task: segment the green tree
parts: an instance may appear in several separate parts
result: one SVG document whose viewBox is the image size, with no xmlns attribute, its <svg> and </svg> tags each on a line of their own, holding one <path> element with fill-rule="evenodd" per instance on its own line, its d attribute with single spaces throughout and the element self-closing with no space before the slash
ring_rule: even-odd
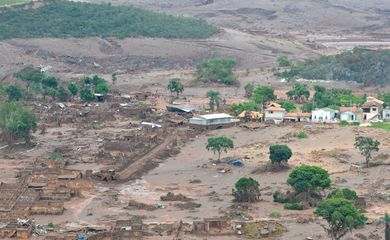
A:
<svg viewBox="0 0 390 240">
<path fill-rule="evenodd" d="M 308 89 L 306 84 L 302 84 L 299 83 L 295 84 L 292 90 L 291 90 L 286 93 L 290 100 L 294 100 L 296 102 L 301 103 L 305 102 L 309 99 L 310 95 L 310 91 Z"/>
<path fill-rule="evenodd" d="M 375 151 L 379 151 L 379 148 L 380 142 L 369 137 L 368 137 L 359 136 L 355 138 L 355 143 L 354 145 L 356 149 L 358 149 L 361 154 L 361 155 L 365 157 L 367 167 L 369 167 L 369 163 L 372 158 L 372 153 Z"/>
<path fill-rule="evenodd" d="M 250 98 L 258 104 L 264 105 L 267 102 L 272 101 L 276 99 L 276 97 L 274 94 L 274 89 L 271 88 L 267 86 L 260 86 L 254 91 L 252 97 Z"/>
<path fill-rule="evenodd" d="M 212 112 L 213 111 L 215 110 L 215 108 L 219 109 L 220 105 L 221 99 L 220 93 L 217 91 L 209 90 L 206 95 L 209 99 L 209 106 Z"/>
<path fill-rule="evenodd" d="M 320 216 L 324 218 L 328 223 L 329 227 L 326 229 L 331 238 L 336 240 L 340 239 L 348 232 L 360 226 L 364 225 L 367 219 L 364 215 L 360 213 L 358 209 L 354 206 L 352 202 L 346 199 L 342 198 L 330 198 L 318 204 L 317 208 L 314 213 L 316 216 Z"/>
<path fill-rule="evenodd" d="M 230 106 L 231 110 L 236 116 L 243 112 L 244 111 L 259 111 L 259 105 L 257 104 L 253 101 L 246 101 L 248 102 L 244 102 L 236 104 L 235 103 Z"/>
<path fill-rule="evenodd" d="M 6 92 L 8 96 L 8 100 L 11 101 L 18 101 L 22 99 L 23 97 L 23 91 L 20 86 L 21 85 L 15 84 L 10 84 L 5 88 L 5 92 Z"/>
<path fill-rule="evenodd" d="M 296 108 L 295 104 L 291 101 L 282 101 L 279 100 L 275 102 L 279 104 L 280 104 L 282 108 L 283 108 L 288 112 L 296 112 Z"/>
<path fill-rule="evenodd" d="M 107 94 L 109 91 L 109 89 L 107 85 L 105 84 L 107 83 L 100 83 L 96 86 L 95 91 L 95 93 L 102 94 Z"/>
<path fill-rule="evenodd" d="M 57 96 L 60 101 L 67 101 L 69 97 L 68 91 L 63 87 L 61 85 L 57 90 Z"/>
<path fill-rule="evenodd" d="M 45 88 L 56 88 L 58 85 L 58 80 L 54 77 L 51 76 L 47 77 L 43 79 L 42 78 L 42 83 Z"/>
<path fill-rule="evenodd" d="M 0 105 L 0 126 L 3 138 L 4 137 L 10 146 L 12 145 L 16 139 L 20 137 L 24 139 L 27 145 L 30 145 L 31 139 L 31 133 L 36 131 L 37 127 L 37 122 L 36 118 L 32 112 L 28 109 L 23 106 L 18 102 L 5 102 Z"/>
<path fill-rule="evenodd" d="M 290 66 L 290 61 L 289 61 L 287 56 L 279 56 L 277 59 L 278 65 L 281 67 L 286 67 Z"/>
<path fill-rule="evenodd" d="M 89 88 L 84 88 L 80 90 L 80 98 L 85 101 L 89 102 L 94 100 L 95 98 L 94 94 L 92 92 Z"/>
<path fill-rule="evenodd" d="M 205 82 L 211 82 L 222 83 L 228 85 L 233 85 L 238 83 L 238 82 L 233 73 L 233 69 L 236 65 L 236 61 L 232 59 L 211 59 L 202 62 L 197 65 L 197 69 L 196 76 L 197 80 Z"/>
<path fill-rule="evenodd" d="M 252 95 L 255 88 L 255 86 L 253 84 L 249 83 L 247 83 L 244 87 L 245 93 L 245 97 L 247 98 L 251 98 Z"/>
<path fill-rule="evenodd" d="M 181 94 L 184 90 L 184 88 L 183 84 L 182 84 L 180 79 L 176 78 L 172 79 L 171 79 L 167 87 L 167 88 L 171 93 L 171 94 L 175 92 L 177 95 L 178 98 L 180 93 Z"/>
<path fill-rule="evenodd" d="M 46 88 L 45 93 L 45 95 L 47 95 L 51 97 L 52 97 L 53 102 L 54 101 L 58 94 L 58 92 L 56 88 L 50 87 L 48 88 Z"/>
<path fill-rule="evenodd" d="M 311 194 L 322 190 L 330 187 L 331 183 L 331 179 L 329 177 L 329 173 L 325 170 L 320 167 L 315 166 L 301 165 L 303 166 L 296 167 L 289 175 L 287 182 L 289 185 L 293 187 L 296 192 L 301 193 Z"/>
<path fill-rule="evenodd" d="M 302 104 L 301 110 L 304 112 L 311 112 L 317 108 L 317 106 L 315 102 L 313 101 L 308 101 L 308 102 L 303 105 Z"/>
<path fill-rule="evenodd" d="M 0 97 L 6 95 L 7 94 L 3 85 L 0 83 Z"/>
<path fill-rule="evenodd" d="M 40 84 L 43 79 L 46 78 L 45 74 L 43 73 L 39 70 L 31 67 L 27 67 L 19 72 L 14 74 L 14 76 L 26 82 L 27 84 L 27 92 L 29 92 L 31 83 L 32 84 Z"/>
<path fill-rule="evenodd" d="M 222 152 L 228 153 L 227 152 L 228 150 L 234 148 L 234 144 L 232 140 L 230 138 L 223 136 L 221 137 L 212 137 L 208 139 L 208 144 L 207 142 L 206 149 L 209 151 L 213 151 L 215 154 L 217 151 L 218 155 L 218 161 L 220 161 L 220 157 Z"/>
<path fill-rule="evenodd" d="M 261 196 L 260 189 L 259 190 L 260 185 L 257 181 L 252 178 L 242 177 L 236 182 L 235 187 L 232 192 L 236 202 L 247 202 L 251 203 L 256 202 L 258 201 L 260 196 Z"/>
<path fill-rule="evenodd" d="M 78 88 L 76 84 L 72 82 L 68 84 L 68 89 L 70 93 L 74 96 L 76 96 L 78 92 Z"/>
<path fill-rule="evenodd" d="M 290 148 L 286 145 L 273 145 L 269 147 L 270 156 L 271 157 L 269 157 L 272 163 L 273 164 L 277 163 L 279 164 L 283 162 L 287 162 L 291 157 L 292 156 L 292 152 Z"/>
</svg>

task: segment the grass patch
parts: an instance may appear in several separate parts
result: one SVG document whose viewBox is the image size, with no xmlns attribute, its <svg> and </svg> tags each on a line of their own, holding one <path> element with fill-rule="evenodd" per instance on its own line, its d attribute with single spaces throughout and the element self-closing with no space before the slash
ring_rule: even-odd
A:
<svg viewBox="0 0 390 240">
<path fill-rule="evenodd" d="M 36 9 L 6 9 L 0 12 L 0 39 L 19 38 L 60 37 L 85 37 L 90 36 L 113 37 L 121 38 L 138 36 L 170 38 L 206 38 L 217 32 L 217 28 L 210 25 L 205 21 L 189 17 L 175 16 L 159 13 L 130 6 L 113 6 L 109 4 L 96 4 L 66 1 L 61 0 L 45 1 L 45 5 Z M 15 0 L 0 0 L 1 1 L 17 1 Z"/>
<path fill-rule="evenodd" d="M 29 0 L 0 0 L 0 7 L 3 6 L 7 6 L 12 5 L 26 3 L 31 1 Z"/>
<path fill-rule="evenodd" d="M 390 131 L 390 123 L 372 123 L 371 127 L 380 129 L 384 129 L 385 130 Z"/>
<path fill-rule="evenodd" d="M 297 135 L 298 138 L 300 139 L 304 139 L 308 138 L 308 136 L 306 132 L 304 131 L 300 131 Z"/>
<path fill-rule="evenodd" d="M 303 210 L 304 208 L 301 204 L 297 203 L 287 203 L 284 205 L 284 209 L 293 210 Z"/>
</svg>

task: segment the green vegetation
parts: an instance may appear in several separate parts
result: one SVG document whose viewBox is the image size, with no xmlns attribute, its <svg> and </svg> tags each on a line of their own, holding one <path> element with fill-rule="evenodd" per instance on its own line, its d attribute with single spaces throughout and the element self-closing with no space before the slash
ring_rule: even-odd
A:
<svg viewBox="0 0 390 240">
<path fill-rule="evenodd" d="M 390 107 L 390 93 L 384 93 L 379 95 L 379 100 L 380 98 L 383 102 L 384 100 L 384 107 Z"/>
<path fill-rule="evenodd" d="M 274 210 L 268 215 L 271 217 L 280 217 L 281 215 L 278 211 Z"/>
<path fill-rule="evenodd" d="M 353 96 L 351 89 L 336 89 L 338 88 L 327 89 L 321 86 L 316 85 L 315 87 L 314 85 L 315 93 L 312 100 L 303 105 L 302 110 L 306 112 L 310 112 L 316 108 L 320 108 L 329 107 L 337 110 L 340 106 L 344 106 L 352 104 L 363 104 L 366 100 L 366 96 L 359 97 Z"/>
<path fill-rule="evenodd" d="M 297 203 L 287 203 L 284 205 L 284 209 L 293 210 L 304 210 L 304 208 L 301 204 Z"/>
<path fill-rule="evenodd" d="M 215 58 L 217 59 L 212 59 L 204 61 L 197 65 L 197 71 L 196 75 L 197 80 L 205 82 L 211 82 L 220 83 L 228 85 L 233 85 L 238 83 L 238 81 L 234 75 L 232 71 L 236 64 L 236 61 L 232 59 L 223 59 Z"/>
<path fill-rule="evenodd" d="M 389 131 L 390 131 L 390 123 L 373 123 L 372 122 L 371 127 L 375 128 L 382 129 Z"/>
<path fill-rule="evenodd" d="M 259 104 L 263 104 L 266 102 L 271 101 L 276 99 L 276 97 L 274 93 L 274 89 L 271 88 L 266 86 L 261 86 L 257 88 L 256 88 L 251 98 L 253 101 Z"/>
<path fill-rule="evenodd" d="M 28 146 L 30 145 L 31 139 L 31 133 L 36 131 L 37 127 L 37 122 L 36 118 L 30 109 L 28 109 L 20 104 L 19 102 L 4 102 L 0 104 L 0 121 L 1 137 L 7 141 L 10 146 L 19 138 L 23 138 Z"/>
<path fill-rule="evenodd" d="M 292 152 L 290 148 L 286 145 L 273 145 L 269 147 L 270 157 L 269 157 L 272 163 L 273 164 L 277 163 L 280 164 L 283 162 L 287 162 L 291 157 L 292 156 Z"/>
<path fill-rule="evenodd" d="M 245 92 L 245 96 L 246 98 L 250 98 L 252 96 L 254 89 L 255 91 L 255 86 L 253 84 L 249 83 L 247 83 L 244 87 Z"/>
<path fill-rule="evenodd" d="M 346 199 L 342 198 L 331 198 L 319 203 L 315 212 L 313 213 L 317 216 L 321 216 L 327 221 L 329 226 L 327 231 L 332 238 L 336 240 L 340 239 L 347 233 L 360 226 L 364 225 L 367 219 L 364 215 L 360 213 L 358 209 L 354 206 L 352 202 Z"/>
<path fill-rule="evenodd" d="M 291 63 L 290 62 L 287 56 L 280 56 L 277 58 L 277 62 L 280 67 L 286 67 L 290 66 Z"/>
<path fill-rule="evenodd" d="M 0 0 L 0 7 L 13 5 L 27 3 L 31 1 L 29 0 Z"/>
<path fill-rule="evenodd" d="M 5 89 L 6 94 L 7 92 L 8 97 L 8 101 L 18 101 L 22 99 L 24 94 L 22 88 L 17 84 L 9 84 Z"/>
<path fill-rule="evenodd" d="M 123 38 L 133 36 L 157 37 L 168 38 L 207 38 L 217 31 L 216 27 L 211 26 L 205 21 L 187 17 L 173 16 L 161 13 L 154 12 L 130 6 L 113 6 L 109 4 L 96 4 L 67 1 L 56 0 L 45 2 L 44 6 L 34 9 L 21 9 L 3 10 L 0 14 L 0 39 L 21 38 L 56 37 L 84 37 L 91 36 L 114 37 Z"/>
<path fill-rule="evenodd" d="M 62 154 L 58 152 L 54 151 L 55 152 L 51 152 L 49 155 L 49 159 L 52 160 L 57 161 L 62 159 Z"/>
<path fill-rule="evenodd" d="M 390 215 L 386 212 L 384 217 L 385 227 L 385 240 L 390 240 Z"/>
<path fill-rule="evenodd" d="M 296 102 L 301 103 L 305 102 L 309 99 L 310 95 L 310 91 L 308 89 L 306 84 L 302 84 L 299 83 L 295 84 L 292 90 L 291 90 L 286 93 L 290 100 L 294 100 Z"/>
<path fill-rule="evenodd" d="M 233 191 L 233 196 L 235 197 L 235 201 L 238 202 L 248 202 L 250 203 L 258 201 L 261 194 L 260 195 L 259 183 L 255 180 L 252 178 L 241 177 L 235 184 L 235 188 Z"/>
<path fill-rule="evenodd" d="M 359 49 L 355 49 L 354 51 L 349 51 L 333 56 L 322 56 L 316 59 L 310 59 L 293 64 L 290 69 L 281 73 L 278 73 L 279 76 L 290 80 L 298 78 L 311 79 L 354 81 L 367 85 L 374 84 L 390 84 L 390 78 L 389 74 L 390 68 L 390 50 L 379 50 L 375 51 Z"/>
<path fill-rule="evenodd" d="M 311 193 L 318 192 L 331 186 L 331 182 L 328 172 L 320 167 L 303 165 L 304 166 L 297 167 L 291 172 L 288 178 L 287 183 L 294 188 L 295 191 L 299 193 L 302 192 Z"/>
<path fill-rule="evenodd" d="M 246 101 L 248 102 L 244 102 L 236 104 L 235 103 L 230 106 L 231 110 L 233 113 L 233 114 L 237 116 L 238 115 L 244 111 L 259 111 L 259 105 L 253 101 Z"/>
<path fill-rule="evenodd" d="M 214 108 L 219 109 L 220 105 L 221 99 L 220 93 L 218 91 L 210 90 L 209 90 L 206 95 L 209 99 L 209 106 L 211 111 L 213 111 L 216 109 Z"/>
<path fill-rule="evenodd" d="M 367 137 L 359 136 L 355 138 L 355 143 L 354 145 L 356 149 L 358 149 L 362 156 L 364 156 L 366 160 L 366 164 L 368 168 L 369 167 L 369 163 L 372 158 L 372 153 L 375 152 L 379 151 L 379 148 L 380 142 L 369 137 Z"/>
<path fill-rule="evenodd" d="M 80 90 L 80 98 L 84 101 L 89 102 L 94 100 L 95 98 L 94 94 L 92 92 L 89 88 L 84 88 Z"/>
<path fill-rule="evenodd" d="M 51 222 L 50 221 L 47 225 L 48 228 L 53 229 L 55 228 L 55 225 Z"/>
<path fill-rule="evenodd" d="M 332 198 L 343 198 L 352 201 L 354 201 L 358 199 L 357 193 L 356 192 L 352 190 L 347 188 L 342 188 L 344 189 L 336 189 L 332 191 L 328 194 L 327 199 Z"/>
<path fill-rule="evenodd" d="M 296 112 L 296 108 L 295 104 L 291 101 L 283 101 L 279 100 L 275 102 L 279 104 L 280 104 L 282 108 L 283 108 L 288 112 Z"/>
<path fill-rule="evenodd" d="M 220 161 L 220 156 L 222 152 L 226 152 L 225 153 L 230 149 L 232 149 L 234 148 L 234 144 L 232 140 L 230 138 L 222 136 L 223 137 L 212 137 L 208 139 L 208 144 L 207 142 L 206 149 L 209 151 L 213 151 L 215 154 L 217 151 L 218 155 L 218 161 Z"/>
<path fill-rule="evenodd" d="M 180 80 L 181 79 L 175 78 L 173 79 L 171 79 L 167 87 L 167 88 L 171 93 L 171 94 L 175 92 L 177 95 L 178 98 L 180 94 L 184 91 L 184 87 Z"/>
<path fill-rule="evenodd" d="M 297 136 L 299 139 L 303 139 L 308 138 L 308 136 L 306 132 L 305 131 L 301 131 L 299 132 L 298 132 Z"/>
</svg>

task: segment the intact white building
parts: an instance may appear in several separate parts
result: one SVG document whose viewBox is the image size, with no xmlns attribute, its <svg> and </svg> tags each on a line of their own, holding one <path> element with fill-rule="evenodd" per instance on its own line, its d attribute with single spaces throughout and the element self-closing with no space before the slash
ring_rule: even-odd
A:
<svg viewBox="0 0 390 240">
<path fill-rule="evenodd" d="M 336 122 L 337 118 L 336 119 L 338 111 L 328 108 L 322 108 L 320 109 L 316 109 L 312 111 L 312 117 L 311 121 L 314 122 Z"/>
<path fill-rule="evenodd" d="M 268 105 L 264 112 L 264 120 L 267 121 L 272 121 L 276 123 L 283 122 L 284 118 L 286 114 L 286 110 L 283 108 L 282 108 L 280 104 L 274 103 L 272 103 Z"/>
<path fill-rule="evenodd" d="M 362 120 L 362 111 L 356 107 L 340 107 L 340 119 L 341 121 L 345 121 L 350 123 L 357 122 L 361 122 Z"/>
<path fill-rule="evenodd" d="M 212 114 L 202 115 L 190 118 L 189 121 L 190 126 L 197 128 L 203 128 L 207 129 L 214 128 L 212 129 L 221 128 L 227 126 L 231 126 L 240 121 L 237 119 L 233 119 L 233 117 L 228 114 L 223 113 L 219 113 L 217 114 Z"/>
<path fill-rule="evenodd" d="M 362 105 L 363 113 L 363 120 L 369 122 L 376 122 L 382 120 L 383 106 L 384 102 L 373 97 L 367 97 L 367 101 Z"/>
<path fill-rule="evenodd" d="M 382 117 L 383 119 L 383 121 L 390 121 L 390 107 L 386 107 L 383 111 Z"/>
</svg>

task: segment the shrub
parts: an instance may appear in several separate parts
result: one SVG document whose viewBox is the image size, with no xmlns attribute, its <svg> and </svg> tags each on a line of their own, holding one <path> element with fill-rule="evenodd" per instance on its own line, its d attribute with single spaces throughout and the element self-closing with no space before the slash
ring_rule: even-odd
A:
<svg viewBox="0 0 390 240">
<path fill-rule="evenodd" d="M 211 59 L 201 62 L 203 63 L 198 64 L 197 69 L 197 80 L 205 82 L 211 82 L 222 83 L 228 85 L 233 85 L 238 83 L 238 81 L 235 77 L 232 71 L 236 64 L 235 60 L 231 59 Z"/>
<path fill-rule="evenodd" d="M 279 212 L 274 210 L 268 215 L 271 217 L 280 217 L 281 216 Z"/>
<path fill-rule="evenodd" d="M 348 200 L 354 201 L 358 199 L 357 193 L 356 192 L 352 190 L 347 188 L 342 188 L 344 189 L 336 189 L 332 191 L 328 194 L 327 199 L 332 198 L 344 198 Z"/>
<path fill-rule="evenodd" d="M 293 210 L 303 210 L 304 208 L 301 204 L 297 203 L 287 203 L 284 205 L 284 209 Z"/>
<path fill-rule="evenodd" d="M 235 201 L 240 202 L 254 202 L 258 201 L 261 194 L 260 195 L 259 183 L 255 180 L 252 178 L 241 177 L 235 184 L 235 188 L 233 191 L 233 196 L 235 197 Z"/>
<path fill-rule="evenodd" d="M 84 88 L 80 90 L 80 98 L 85 101 L 89 102 L 94 100 L 95 98 L 94 94 L 92 92 L 89 88 Z"/>
<path fill-rule="evenodd" d="M 299 139 L 303 139 L 308 138 L 308 136 L 306 132 L 304 131 L 300 131 L 297 135 L 297 136 Z"/>
<path fill-rule="evenodd" d="M 321 167 L 314 166 L 302 165 L 303 166 L 296 167 L 289 175 L 287 182 L 290 186 L 292 186 L 297 193 L 305 192 L 310 193 L 314 192 L 318 192 L 326 188 L 330 187 L 331 181 L 329 177 L 329 173 Z"/>
<path fill-rule="evenodd" d="M 341 120 L 339 123 L 340 126 L 347 126 L 350 124 L 345 120 Z"/>
<path fill-rule="evenodd" d="M 51 229 L 55 228 L 55 225 L 51 222 L 50 221 L 47 225 L 47 227 Z"/>
<path fill-rule="evenodd" d="M 49 159 L 52 160 L 57 161 L 62 159 L 62 154 L 58 152 L 53 152 L 49 154 Z"/>
<path fill-rule="evenodd" d="M 278 65 L 281 67 L 286 67 L 290 66 L 290 61 L 289 61 L 287 56 L 279 56 L 277 59 Z"/>
</svg>

